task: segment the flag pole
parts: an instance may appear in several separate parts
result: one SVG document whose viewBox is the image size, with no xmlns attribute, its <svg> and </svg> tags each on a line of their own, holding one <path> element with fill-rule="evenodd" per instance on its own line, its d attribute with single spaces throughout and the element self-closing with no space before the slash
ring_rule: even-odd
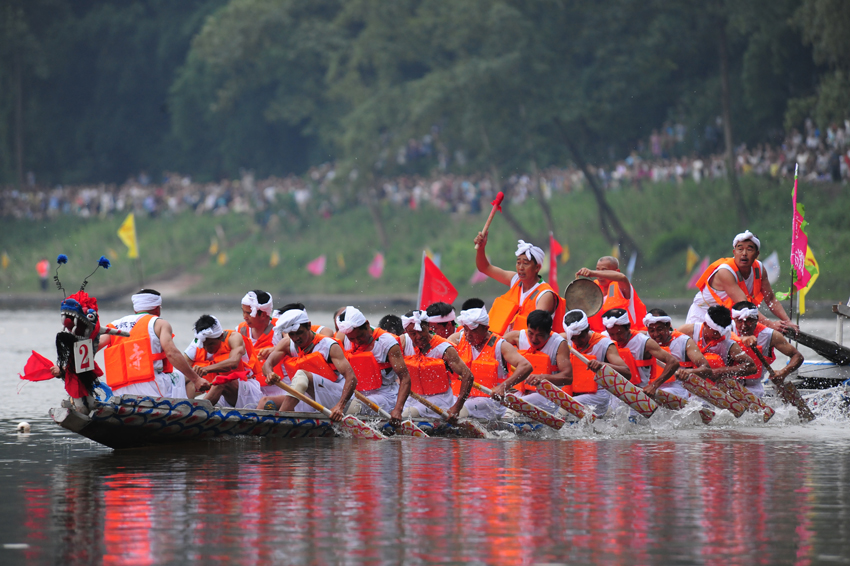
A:
<svg viewBox="0 0 850 566">
<path fill-rule="evenodd" d="M 414 310 L 419 310 L 421 305 L 424 283 L 424 268 L 425 266 L 424 261 L 427 253 L 423 250 L 422 254 L 422 258 L 420 264 L 420 274 L 419 285 L 418 289 L 417 300 Z"/>
<path fill-rule="evenodd" d="M 795 164 L 795 168 L 792 215 L 792 238 L 791 271 L 790 303 L 789 308 L 789 320 L 793 320 L 794 312 L 794 295 L 795 269 L 793 259 L 793 251 L 795 230 L 796 216 L 797 189 L 798 187 L 798 171 L 799 163 Z"/>
</svg>

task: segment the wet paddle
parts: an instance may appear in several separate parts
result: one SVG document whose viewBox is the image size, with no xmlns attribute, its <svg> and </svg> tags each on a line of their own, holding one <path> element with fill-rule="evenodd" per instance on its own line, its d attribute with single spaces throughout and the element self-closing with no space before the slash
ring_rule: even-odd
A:
<svg viewBox="0 0 850 566">
<path fill-rule="evenodd" d="M 775 413 L 774 409 L 766 404 L 743 386 L 738 379 L 728 377 L 720 380 L 718 384 L 721 388 L 725 388 L 730 395 L 745 404 L 753 412 L 763 412 L 763 416 L 764 422 L 768 422 Z"/>
<path fill-rule="evenodd" d="M 809 422 L 815 419 L 815 415 L 808 406 L 805 400 L 793 383 L 788 382 L 783 379 L 778 379 L 775 372 L 758 348 L 754 348 L 753 350 L 767 371 L 772 382 L 776 388 L 784 402 L 797 408 L 800 418 L 805 422 Z"/>
<path fill-rule="evenodd" d="M 604 365 L 603 369 L 595 374 L 596 383 L 646 418 L 650 418 L 659 406 L 652 398 L 621 375 L 608 365 Z M 586 365 L 590 364 L 589 360 L 573 348 L 569 347 L 571 352 Z"/>
<path fill-rule="evenodd" d="M 711 382 L 693 374 L 688 374 L 683 378 L 679 379 L 685 389 L 694 395 L 703 399 L 709 403 L 719 408 L 728 410 L 737 418 L 741 417 L 746 411 L 746 405 L 728 394 Z"/>
<path fill-rule="evenodd" d="M 483 228 L 482 231 L 483 234 L 487 234 L 490 225 L 497 211 L 501 212 L 501 204 L 504 199 L 504 194 L 500 191 L 497 195 L 495 199 L 492 203 L 493 207 Z M 476 243 L 475 248 L 477 250 L 479 246 Z"/>
<path fill-rule="evenodd" d="M 428 438 L 427 434 L 410 420 L 405 420 L 397 428 L 401 433 L 407 435 L 419 438 Z M 387 420 L 391 420 L 392 418 L 390 414 L 373 401 L 359 391 L 355 391 L 355 395 L 357 399 L 365 404 L 371 409 Z"/>
<path fill-rule="evenodd" d="M 649 395 L 661 406 L 671 410 L 681 410 L 687 405 L 688 400 L 678 396 L 670 392 L 659 388 L 654 395 Z M 709 424 L 717 413 L 709 409 L 703 407 L 699 412 L 701 418 L 704 424 Z M 667 365 L 656 359 L 657 365 L 663 369 Z"/>
<path fill-rule="evenodd" d="M 537 392 L 542 396 L 555 403 L 581 420 L 590 415 L 591 422 L 595 421 L 596 416 L 584 406 L 567 393 L 547 380 L 543 380 L 537 386 Z"/>
<path fill-rule="evenodd" d="M 352 415 L 346 415 L 339 424 L 353 436 L 359 438 L 373 440 L 382 440 L 387 438 L 383 434 L 373 429 Z M 331 416 L 331 411 L 319 403 L 286 384 L 282 381 L 279 381 L 274 384 L 284 390 L 294 397 L 306 403 L 318 411 L 329 417 Z"/>
<path fill-rule="evenodd" d="M 473 382 L 473 387 L 489 396 L 504 406 L 524 416 L 558 430 L 563 427 L 566 421 L 539 408 L 523 400 L 519 397 L 511 393 L 506 393 L 504 397 L 500 399 L 493 396 L 493 391 L 490 389 L 477 383 Z"/>
<path fill-rule="evenodd" d="M 487 439 L 492 438 L 492 435 L 477 423 L 475 421 L 465 420 L 459 420 L 457 426 L 464 428 L 474 437 Z M 411 391 L 410 396 L 432 411 L 438 414 L 444 419 L 448 419 L 448 415 L 447 411 L 431 402 L 424 397 Z"/>
</svg>

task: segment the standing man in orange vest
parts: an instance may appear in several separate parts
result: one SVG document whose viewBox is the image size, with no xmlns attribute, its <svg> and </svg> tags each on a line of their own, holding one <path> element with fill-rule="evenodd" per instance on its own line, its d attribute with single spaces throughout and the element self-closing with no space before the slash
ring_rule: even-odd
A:
<svg viewBox="0 0 850 566">
<path fill-rule="evenodd" d="M 124 362 L 128 357 L 117 356 L 112 362 L 113 354 L 107 349 L 105 369 L 107 383 L 117 395 L 127 394 L 157 397 L 192 398 L 195 393 L 208 389 L 209 384 L 197 374 L 174 344 L 172 326 L 160 316 L 162 301 L 160 293 L 152 289 L 143 289 L 131 297 L 135 313 L 113 321 L 107 326 L 130 333 L 129 337 L 101 335 L 98 349 L 112 347 L 116 353 L 119 346 L 140 340 L 140 352 L 134 348 L 130 358 L 138 355 L 142 358 L 139 366 L 145 371 L 128 381 L 128 364 Z"/>
<path fill-rule="evenodd" d="M 42 258 L 37 262 L 36 267 L 37 272 L 40 279 L 40 284 L 42 292 L 47 291 L 48 283 L 48 279 L 50 264 L 47 258 Z"/>
<path fill-rule="evenodd" d="M 601 320 L 601 313 L 617 308 L 622 308 L 628 312 L 631 328 L 638 331 L 645 330 L 643 319 L 647 311 L 645 304 L 641 301 L 627 276 L 619 270 L 619 261 L 614 256 L 603 256 L 597 262 L 595 271 L 584 267 L 576 273 L 576 277 L 596 278 L 596 283 L 602 290 L 605 300 L 598 314 L 589 318 L 590 328 L 596 332 L 601 332 L 605 330 Z"/>
<path fill-rule="evenodd" d="M 565 311 L 564 301 L 552 287 L 543 281 L 539 275 L 544 259 L 544 251 L 540 248 L 519 239 L 516 254 L 516 271 L 509 271 L 493 265 L 489 262 L 485 252 L 487 233 L 479 232 L 474 241 L 477 247 L 476 264 L 478 271 L 510 287 L 509 291 L 494 301 L 489 312 L 492 331 L 500 335 L 512 330 L 521 330 L 527 327 L 526 320 L 528 315 L 535 310 L 544 310 L 552 314 L 556 331 L 562 331 L 562 318 Z"/>
<path fill-rule="evenodd" d="M 771 321 L 760 314 L 759 321 L 766 326 L 783 332 L 789 328 L 798 333 L 799 328 L 791 322 L 782 305 L 775 297 L 766 272 L 758 258 L 760 251 L 760 240 L 748 230 L 733 238 L 733 257 L 720 259 L 711 264 L 697 282 L 698 291 L 689 310 L 686 323 L 691 324 L 702 323 L 710 307 L 720 305 L 730 309 L 737 302 L 748 301 L 758 306 L 764 301 L 770 311 L 778 317 L 779 321 Z"/>
<path fill-rule="evenodd" d="M 262 366 L 273 347 L 274 328 L 277 318 L 272 318 L 273 311 L 273 300 L 271 295 L 261 290 L 254 290 L 249 292 L 242 298 L 241 305 L 244 321 L 237 326 L 237 330 L 242 336 L 248 350 L 251 361 L 250 365 L 254 375 L 259 383 L 264 395 L 278 395 L 280 391 L 279 387 L 267 385 L 262 370 Z M 251 347 L 247 347 L 249 342 Z"/>
</svg>

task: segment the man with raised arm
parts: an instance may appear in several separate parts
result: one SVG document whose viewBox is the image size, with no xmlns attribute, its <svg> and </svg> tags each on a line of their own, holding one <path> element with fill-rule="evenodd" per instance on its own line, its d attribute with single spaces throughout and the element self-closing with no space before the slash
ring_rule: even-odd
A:
<svg viewBox="0 0 850 566">
<path fill-rule="evenodd" d="M 589 319 L 590 328 L 597 332 L 603 332 L 605 329 L 601 321 L 601 314 L 612 309 L 621 308 L 628 312 L 631 330 L 644 331 L 643 318 L 647 312 L 645 304 L 642 302 L 627 276 L 620 271 L 618 259 L 612 256 L 603 256 L 597 262 L 595 270 L 583 268 L 576 273 L 576 277 L 595 278 L 596 283 L 602 291 L 605 298 L 604 302 L 598 314 Z"/>
<path fill-rule="evenodd" d="M 99 349 L 110 347 L 117 349 L 120 345 L 133 346 L 129 363 L 135 363 L 147 376 L 134 376 L 130 383 L 127 363 L 121 363 L 127 356 L 114 356 L 107 350 L 105 367 L 106 381 L 116 394 L 123 394 L 178 398 L 192 398 L 196 392 L 208 389 L 208 384 L 193 369 L 173 342 L 173 331 L 171 326 L 161 315 L 162 298 L 159 292 L 152 289 L 143 289 L 132 297 L 134 313 L 114 321 L 107 326 L 130 333 L 130 337 L 102 335 L 99 342 Z"/>
<path fill-rule="evenodd" d="M 474 241 L 477 246 L 476 265 L 478 271 L 508 286 L 509 290 L 503 295 L 495 300 L 489 311 L 492 331 L 501 335 L 508 331 L 525 329 L 527 316 L 534 310 L 544 310 L 552 314 L 556 331 L 561 332 L 562 318 L 565 309 L 563 300 L 558 295 L 557 291 L 543 281 L 539 275 L 544 259 L 543 249 L 519 239 L 516 255 L 515 271 L 506 270 L 491 264 L 486 255 L 487 234 L 479 232 Z"/>
<path fill-rule="evenodd" d="M 711 378 L 710 366 L 692 338 L 672 328 L 672 319 L 663 309 L 653 309 L 644 317 L 644 323 L 651 338 L 663 349 L 671 354 L 679 363 L 680 369 L 676 375 L 680 375 L 685 371 L 696 372 L 699 377 L 706 378 Z M 660 372 L 643 390 L 653 396 L 659 388 L 685 399 L 690 398 L 690 394 L 677 379 L 664 377 Z"/>
<path fill-rule="evenodd" d="M 760 240 L 748 230 L 733 238 L 733 257 L 719 259 L 709 266 L 697 282 L 698 291 L 689 310 L 686 322 L 690 324 L 702 323 L 709 308 L 716 305 L 721 305 L 729 309 L 737 302 L 748 301 L 759 307 L 764 301 L 768 308 L 780 320 L 772 321 L 760 314 L 760 321 L 763 325 L 783 332 L 788 329 L 798 332 L 799 328 L 791 322 L 782 305 L 775 297 L 765 269 L 758 259 L 760 251 Z"/>
<path fill-rule="evenodd" d="M 692 338 L 712 369 L 711 380 L 716 382 L 727 377 L 739 378 L 755 373 L 756 367 L 752 360 L 731 337 L 732 329 L 731 311 L 724 306 L 715 305 L 709 307 L 702 322 L 688 323 L 678 328 L 679 332 Z"/>
</svg>

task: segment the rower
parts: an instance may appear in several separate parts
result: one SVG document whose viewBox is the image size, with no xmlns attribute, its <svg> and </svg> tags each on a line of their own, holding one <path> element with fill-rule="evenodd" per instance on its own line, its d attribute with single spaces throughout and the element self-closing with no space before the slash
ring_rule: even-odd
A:
<svg viewBox="0 0 850 566">
<path fill-rule="evenodd" d="M 575 356 L 570 355 L 573 374 L 572 393 L 573 398 L 580 403 L 591 407 L 596 415 L 600 417 L 606 413 L 609 405 L 610 395 L 607 391 L 598 389 L 594 375 L 608 365 L 628 379 L 632 376 L 630 370 L 620 356 L 616 344 L 609 338 L 590 329 L 588 318 L 584 312 L 576 308 L 566 313 L 563 323 L 565 328 L 564 336 L 575 350 L 589 359 L 587 366 Z"/>
<path fill-rule="evenodd" d="M 242 335 L 238 332 L 231 330 L 224 330 L 216 317 L 206 314 L 200 317 L 194 324 L 195 338 L 184 352 L 185 360 L 192 364 L 194 371 L 212 384 L 204 398 L 214 404 L 218 403 L 225 407 L 242 408 L 254 408 L 262 394 L 259 382 L 252 376 L 251 363 Z"/>
<path fill-rule="evenodd" d="M 736 303 L 747 300 L 758 307 L 764 301 L 771 312 L 778 317 L 779 321 L 772 321 L 760 314 L 760 321 L 763 325 L 783 332 L 788 329 L 798 332 L 799 328 L 791 322 L 780 301 L 776 299 L 763 264 L 757 259 L 760 251 L 760 240 L 748 230 L 733 238 L 733 257 L 719 259 L 709 266 L 696 283 L 698 289 L 685 321 L 689 324 L 703 323 L 708 308 L 715 305 L 722 305 L 729 309 Z"/>
<path fill-rule="evenodd" d="M 439 336 L 447 339 L 455 333 L 457 329 L 455 308 L 451 305 L 444 302 L 436 302 L 427 307 L 426 312 L 429 318 L 429 325 L 432 331 Z"/>
<path fill-rule="evenodd" d="M 210 385 L 193 370 L 174 343 L 172 327 L 161 315 L 162 297 L 158 291 L 151 289 L 143 289 L 132 296 L 134 314 L 113 321 L 106 326 L 130 333 L 129 338 L 104 334 L 100 337 L 98 349 L 109 347 L 105 353 L 106 384 L 118 395 L 126 394 L 155 397 L 192 398 L 196 391 L 205 391 Z M 140 372 L 130 376 L 128 370 L 139 350 L 143 358 L 132 369 Z"/>
<path fill-rule="evenodd" d="M 620 271 L 618 259 L 612 256 L 603 256 L 597 262 L 595 271 L 584 267 L 576 273 L 576 277 L 595 278 L 596 283 L 602 291 L 605 299 L 600 311 L 602 313 L 614 309 L 625 309 L 629 315 L 631 330 L 644 331 L 643 318 L 646 314 L 647 310 L 627 276 Z M 597 332 L 601 332 L 605 330 L 601 320 L 601 313 L 589 319 L 591 329 Z"/>
<path fill-rule="evenodd" d="M 568 393 L 572 390 L 573 373 L 568 342 L 559 334 L 552 332 L 552 317 L 547 311 L 536 310 L 529 314 L 527 321 L 528 329 L 513 331 L 505 335 L 505 340 L 518 348 L 518 352 L 532 365 L 532 372 L 521 384 L 525 393 L 522 399 L 552 414 L 562 411 L 561 407 L 535 391 L 536 387 L 541 381 L 546 380 L 559 388 L 566 389 Z M 512 376 L 504 385 L 505 389 L 519 385 L 520 379 L 514 380 Z"/>
<path fill-rule="evenodd" d="M 500 335 L 512 330 L 521 330 L 527 328 L 526 317 L 534 310 L 544 310 L 552 314 L 556 331 L 561 332 L 562 319 L 565 309 L 564 302 L 555 290 L 539 276 L 544 258 L 543 249 L 519 239 L 516 254 L 516 271 L 509 271 L 492 265 L 486 256 L 485 249 L 488 237 L 486 233 L 479 232 L 474 241 L 477 247 L 476 264 L 478 271 L 510 287 L 509 291 L 495 300 L 489 311 L 492 331 Z"/>
<path fill-rule="evenodd" d="M 464 405 L 472 387 L 473 375 L 470 370 L 461 360 L 455 347 L 447 340 L 430 333 L 427 314 L 423 311 L 411 311 L 401 318 L 406 333 L 402 341 L 405 362 L 411 377 L 411 391 L 424 397 L 433 404 L 446 410 L 452 423 L 456 423 L 458 417 L 465 417 L 469 414 Z M 412 397 L 406 401 L 403 417 L 421 417 L 440 418 L 440 416 Z M 457 397 L 453 394 L 449 376 L 450 371 L 461 377 L 462 383 Z"/>
<path fill-rule="evenodd" d="M 607 331 L 607 335 L 615 342 L 620 356 L 629 368 L 631 375 L 630 381 L 635 385 L 642 388 L 647 386 L 652 378 L 658 377 L 662 383 L 673 377 L 675 373 L 679 368 L 679 361 L 668 352 L 662 349 L 659 344 L 645 333 L 636 331 L 631 328 L 629 313 L 625 309 L 618 308 L 605 311 L 602 316 L 602 322 Z M 658 365 L 656 360 L 665 364 L 664 370 L 658 376 Z"/>
<path fill-rule="evenodd" d="M 727 377 L 738 378 L 756 373 L 756 366 L 752 360 L 731 337 L 732 327 L 731 311 L 722 305 L 714 305 L 709 307 L 702 322 L 694 323 L 688 323 L 678 328 L 678 331 L 692 338 L 712 369 L 712 375 L 708 377 L 715 382 Z"/>
<path fill-rule="evenodd" d="M 379 328 L 383 329 L 398 337 L 404 336 L 404 330 L 401 319 L 398 315 L 392 314 L 388 314 L 381 318 L 379 322 Z"/>
<path fill-rule="evenodd" d="M 241 306 L 244 321 L 237 326 L 237 330 L 243 338 L 251 360 L 250 366 L 254 376 L 259 382 L 264 395 L 278 395 L 280 391 L 279 387 L 267 385 L 262 370 L 262 366 L 273 347 L 274 328 L 277 318 L 272 318 L 273 308 L 273 300 L 271 295 L 261 290 L 249 291 L 242 299 Z"/>
<path fill-rule="evenodd" d="M 664 350 L 674 357 L 679 363 L 680 370 L 675 375 L 680 375 L 685 371 L 690 371 L 696 368 L 699 376 L 705 378 L 710 376 L 705 371 L 710 366 L 692 338 L 672 328 L 672 319 L 663 309 L 652 309 L 644 318 L 644 323 L 651 338 Z M 681 382 L 674 378 L 666 378 L 660 372 L 643 390 L 653 396 L 659 388 L 684 399 L 690 398 L 690 393 L 682 386 Z"/>
<path fill-rule="evenodd" d="M 391 425 L 396 426 L 400 424 L 405 403 L 410 391 L 410 378 L 398 340 L 394 335 L 379 328 L 373 328 L 360 310 L 349 305 L 337 318 L 338 327 L 344 335 L 344 346 L 345 354 L 357 377 L 357 389 L 391 415 Z M 369 410 L 355 399 L 350 404 L 347 414 L 358 414 Z"/>
<path fill-rule="evenodd" d="M 292 310 L 306 311 L 305 304 L 298 302 L 286 304 L 272 316 L 275 318 L 279 318 L 285 312 Z M 317 334 L 333 338 L 337 328 L 332 329 L 322 325 L 312 325 L 311 330 Z M 334 321 L 337 315 L 346 307 L 337 310 L 334 314 Z"/>
<path fill-rule="evenodd" d="M 489 329 L 489 315 L 484 307 L 462 310 L 457 320 L 464 330 L 454 336 L 458 336 L 457 351 L 460 358 L 472 373 L 476 382 L 492 390 L 495 397 L 503 397 L 507 389 L 506 380 L 516 384 L 522 381 L 532 372 L 532 365 L 517 352 L 516 348 Z M 474 418 L 497 419 L 502 417 L 508 409 L 499 402 L 477 389 L 473 389 L 464 406 Z M 513 371 L 509 376 L 508 365 L 513 366 Z"/>
<path fill-rule="evenodd" d="M 306 310 L 293 309 L 283 312 L 277 322 L 275 332 L 281 336 L 262 368 L 268 384 L 272 385 L 288 377 L 277 375 L 275 367 L 282 362 L 291 381 L 291 387 L 310 397 L 325 407 L 331 408 L 331 420 L 335 422 L 342 420 L 347 405 L 356 388 L 357 379 L 338 342 L 333 338 L 315 333 Z M 286 393 L 282 396 L 262 397 L 257 408 L 265 408 L 268 401 L 272 401 L 280 411 L 316 412 L 313 407 Z"/>
<path fill-rule="evenodd" d="M 775 371 L 774 381 L 780 382 L 794 371 L 800 367 L 804 360 L 802 354 L 779 332 L 760 323 L 758 309 L 753 303 L 744 301 L 734 304 L 731 312 L 732 318 L 735 324 L 736 332 L 732 337 L 752 359 L 756 367 L 756 373 L 744 377 L 744 386 L 758 397 L 764 397 L 763 377 L 766 369 L 752 350 L 758 348 L 768 363 L 772 364 L 776 358 L 774 348 L 790 358 L 788 363 L 784 368 Z"/>
</svg>

